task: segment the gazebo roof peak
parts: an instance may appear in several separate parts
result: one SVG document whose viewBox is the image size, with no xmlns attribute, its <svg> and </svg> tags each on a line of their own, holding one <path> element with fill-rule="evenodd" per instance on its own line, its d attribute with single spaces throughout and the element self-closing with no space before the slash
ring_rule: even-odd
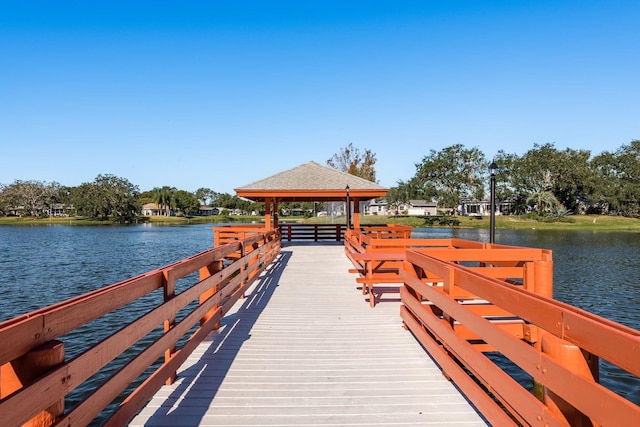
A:
<svg viewBox="0 0 640 427">
<path fill-rule="evenodd" d="M 263 200 L 267 198 L 276 198 L 280 200 L 302 200 L 315 201 L 344 199 L 346 195 L 346 187 L 349 187 L 350 196 L 355 198 L 368 199 L 385 196 L 389 189 L 367 180 L 312 161 L 309 162 L 235 189 L 238 196 L 254 200 Z"/>
</svg>

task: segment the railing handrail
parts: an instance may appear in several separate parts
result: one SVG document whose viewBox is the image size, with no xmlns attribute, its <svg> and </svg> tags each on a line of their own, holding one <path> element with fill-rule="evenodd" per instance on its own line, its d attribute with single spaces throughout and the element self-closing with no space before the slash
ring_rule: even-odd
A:
<svg viewBox="0 0 640 427">
<path fill-rule="evenodd" d="M 356 280 L 369 288 L 369 298 L 373 301 L 373 283 L 401 282 L 401 315 L 405 324 L 467 396 L 493 424 L 511 424 L 514 419 L 524 425 L 571 425 L 585 416 L 602 425 L 628 425 L 640 419 L 640 407 L 601 385 L 598 380 L 597 361 L 601 358 L 631 374 L 640 377 L 640 332 L 575 307 L 552 299 L 552 255 L 550 250 L 473 242 L 456 239 L 381 239 L 353 230 L 346 234 L 345 251 L 361 277 Z M 530 375 L 545 391 L 543 396 L 534 396 L 483 355 L 484 351 L 498 351 Z"/>
<path fill-rule="evenodd" d="M 244 239 L 249 236 L 252 236 L 263 233 L 267 231 L 265 224 L 256 223 L 256 224 L 226 225 L 213 227 L 214 241 L 214 247 L 218 247 L 228 243 Z"/>
<path fill-rule="evenodd" d="M 0 323 L 0 363 L 3 375 L 1 384 L 0 417 L 6 425 L 21 425 L 47 409 L 58 404 L 68 394 L 163 323 L 166 330 L 137 355 L 132 355 L 129 361 L 67 413 L 54 414 L 47 422 L 63 422 L 68 425 L 85 425 L 98 415 L 140 375 L 164 353 L 166 361 L 117 408 L 108 423 L 119 425 L 126 423 L 145 402 L 147 397 L 173 376 L 181 363 L 196 346 L 220 320 L 225 313 L 275 257 L 280 249 L 278 231 L 253 233 L 249 237 L 208 250 L 169 265 L 42 309 Z M 7 389 L 5 373 L 19 375 L 20 364 L 15 363 L 41 347 L 90 322 L 127 305 L 146 295 L 160 289 L 164 289 L 164 302 L 113 334 L 90 347 L 72 359 L 52 367 L 35 381 L 20 385 L 17 390 Z M 179 293 L 175 293 L 175 281 L 199 270 L 200 280 Z M 177 322 L 177 313 L 198 298 L 201 303 Z M 203 322 L 179 350 L 175 344 L 199 322 Z"/>
<path fill-rule="evenodd" d="M 456 264 L 411 250 L 406 253 L 409 265 L 436 273 L 444 279 L 444 287 L 459 287 L 512 313 L 525 321 L 529 330 L 537 329 L 538 340 L 544 332 L 551 334 L 615 365 L 636 376 L 640 375 L 640 336 L 638 331 L 605 319 L 572 306 L 516 287 Z M 594 380 L 575 374 L 573 367 L 556 360 L 520 338 L 514 337 L 449 297 L 439 287 L 429 286 L 421 279 L 402 270 L 401 276 L 407 287 L 421 295 L 419 300 L 426 299 L 474 333 L 479 338 L 491 345 L 548 389 L 596 422 L 603 425 L 621 425 L 640 416 L 640 407 L 598 384 Z M 406 308 L 423 326 L 427 325 L 457 358 L 500 397 L 501 402 L 515 409 L 515 415 L 532 424 L 541 413 L 547 423 L 552 418 L 562 424 L 562 418 L 549 412 L 542 402 L 533 399 L 529 392 L 519 387 L 521 396 L 516 396 L 515 382 L 499 377 L 495 371 L 483 369 L 483 360 L 479 358 L 480 352 L 471 352 L 471 345 L 453 339 L 454 331 L 442 329 L 442 323 L 431 316 L 410 292 L 403 291 L 402 299 Z"/>
</svg>

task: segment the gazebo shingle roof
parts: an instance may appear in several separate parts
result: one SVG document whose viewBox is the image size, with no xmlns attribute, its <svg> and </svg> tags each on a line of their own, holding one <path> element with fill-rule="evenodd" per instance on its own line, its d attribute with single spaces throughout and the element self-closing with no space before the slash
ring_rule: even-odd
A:
<svg viewBox="0 0 640 427">
<path fill-rule="evenodd" d="M 349 186 L 351 197 L 366 199 L 382 197 L 387 193 L 388 189 L 370 181 L 311 161 L 293 168 L 241 187 L 235 189 L 238 196 L 256 200 L 263 200 L 268 197 L 273 197 L 283 200 L 337 200 L 344 199 L 346 194 L 345 187 Z"/>
</svg>

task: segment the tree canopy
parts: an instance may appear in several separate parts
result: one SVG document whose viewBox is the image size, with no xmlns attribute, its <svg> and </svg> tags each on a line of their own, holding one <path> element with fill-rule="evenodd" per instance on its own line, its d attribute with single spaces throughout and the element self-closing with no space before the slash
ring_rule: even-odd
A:
<svg viewBox="0 0 640 427">
<path fill-rule="evenodd" d="M 375 171 L 376 155 L 370 149 L 366 149 L 362 152 L 350 142 L 346 147 L 343 147 L 329 159 L 327 161 L 328 165 L 336 169 L 371 181 L 376 183 L 376 169 Z"/>
<path fill-rule="evenodd" d="M 79 215 L 100 219 L 110 219 L 115 222 L 126 223 L 134 221 L 140 210 L 137 200 L 137 196 L 139 193 L 138 187 L 127 180 L 113 175 L 98 175 L 92 183 L 84 183 L 79 186 L 71 189 L 70 200 Z"/>
<path fill-rule="evenodd" d="M 197 189 L 194 195 L 200 202 L 203 205 L 212 206 L 218 197 L 218 193 L 213 190 L 209 188 L 202 187 Z"/>
<path fill-rule="evenodd" d="M 509 201 L 515 213 L 537 212 L 541 216 L 552 212 L 597 213 L 633 216 L 640 216 L 640 140 L 634 140 L 612 151 L 605 151 L 593 158 L 588 150 L 558 149 L 552 143 L 536 144 L 522 155 L 500 151 L 493 158 L 498 167 L 496 175 L 496 196 L 499 201 Z M 54 204 L 64 204 L 69 213 L 117 222 L 131 222 L 140 214 L 142 205 L 154 202 L 169 215 L 177 211 L 188 216 L 202 205 L 243 212 L 262 211 L 264 205 L 202 187 L 193 193 L 170 186 L 164 186 L 140 193 L 137 186 L 123 178 L 112 175 L 98 175 L 95 180 L 76 187 L 66 187 L 56 182 L 28 181 L 17 180 L 10 184 L 0 184 L 0 215 L 19 215 L 40 217 L 52 215 Z M 464 199 L 486 200 L 488 192 L 488 160 L 478 148 L 468 148 L 460 143 L 438 150 L 431 149 L 416 166 L 415 176 L 389 189 L 387 201 L 391 210 L 412 199 L 424 199 L 438 203 L 439 207 L 455 211 Z M 369 149 L 362 151 L 349 143 L 327 161 L 328 166 L 374 181 L 376 157 Z M 312 209 L 310 205 L 291 204 L 286 207 Z"/>
<path fill-rule="evenodd" d="M 429 155 L 425 156 L 420 163 L 416 164 L 417 171 L 412 184 L 421 190 L 422 195 L 437 199 L 441 207 L 457 209 L 462 199 L 481 199 L 484 195 L 484 179 L 487 169 L 487 163 L 483 153 L 477 148 L 466 149 L 462 144 L 456 144 L 439 151 L 431 149 Z"/>
<path fill-rule="evenodd" d="M 43 216 L 48 215 L 52 204 L 60 202 L 60 198 L 62 194 L 62 186 L 57 182 L 48 183 L 34 180 L 26 181 L 17 180 L 12 184 L 0 187 L 0 211 L 7 215 L 10 208 L 17 210 L 21 215 L 34 216 Z"/>
<path fill-rule="evenodd" d="M 593 172 L 593 188 L 592 201 L 597 202 L 607 210 L 620 213 L 624 215 L 637 215 L 640 211 L 640 140 L 635 140 L 628 144 L 624 145 L 614 152 L 606 151 L 595 157 L 591 163 Z"/>
<path fill-rule="evenodd" d="M 577 213 L 587 212 L 626 215 L 640 215 L 640 140 L 635 140 L 613 152 L 606 151 L 592 159 L 590 151 L 570 149 L 559 150 L 552 143 L 536 144 L 522 155 L 499 151 L 493 159 L 498 167 L 496 175 L 496 196 L 498 200 L 511 202 L 515 211 L 522 213 L 533 211 L 541 214 L 560 208 Z M 480 200 L 487 197 L 488 189 L 488 159 L 476 148 L 467 149 L 463 144 L 456 144 L 437 151 L 432 149 L 416 167 L 416 174 L 408 181 L 398 181 L 397 186 L 389 190 L 388 200 L 390 204 L 420 198 L 436 201 L 440 207 L 456 208 L 464 198 Z"/>
</svg>

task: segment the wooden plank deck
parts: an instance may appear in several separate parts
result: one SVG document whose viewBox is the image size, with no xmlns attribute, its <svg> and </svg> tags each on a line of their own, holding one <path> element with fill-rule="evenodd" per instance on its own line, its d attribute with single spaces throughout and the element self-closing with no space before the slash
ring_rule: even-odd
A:
<svg viewBox="0 0 640 427">
<path fill-rule="evenodd" d="M 351 266 L 341 244 L 293 244 L 283 246 L 279 259 L 235 306 L 232 314 L 225 317 L 222 327 L 203 342 L 181 369 L 177 383 L 162 388 L 130 424 L 136 426 L 403 426 L 411 425 L 483 426 L 487 423 L 447 380 L 410 333 L 401 327 L 398 294 L 385 294 L 375 308 L 371 309 L 348 270 Z"/>
</svg>

